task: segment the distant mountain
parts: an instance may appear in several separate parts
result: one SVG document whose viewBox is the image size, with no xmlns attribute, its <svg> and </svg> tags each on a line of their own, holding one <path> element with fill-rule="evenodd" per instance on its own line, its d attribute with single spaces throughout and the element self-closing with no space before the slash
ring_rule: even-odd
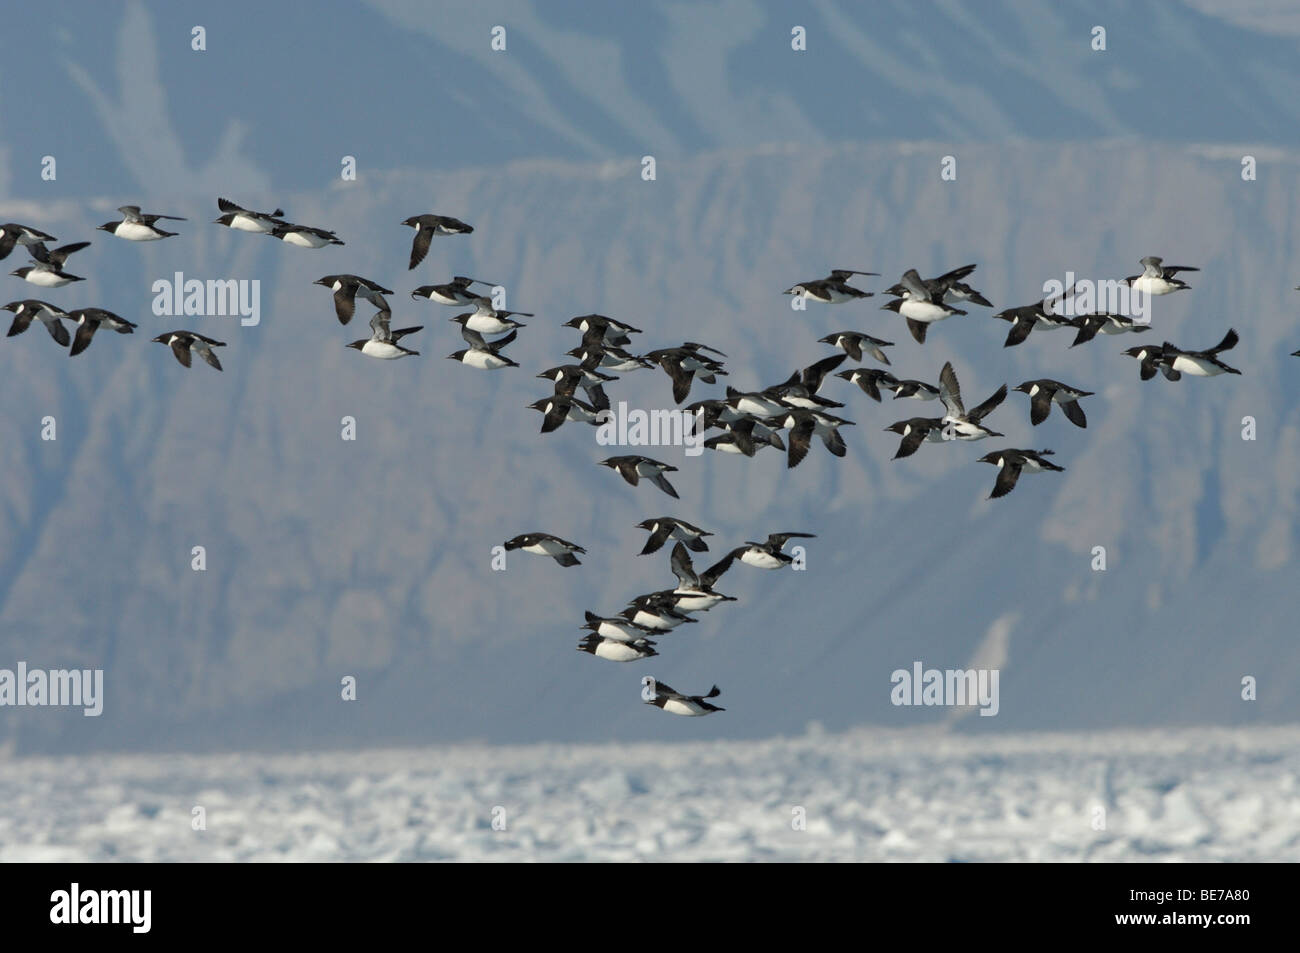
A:
<svg viewBox="0 0 1300 953">
<path fill-rule="evenodd" d="M 937 722 L 950 712 L 892 707 L 889 674 L 914 662 L 950 669 L 980 658 L 1002 670 L 999 716 L 963 718 L 969 729 L 1055 729 L 1294 720 L 1300 652 L 1291 630 L 1300 492 L 1300 342 L 1294 151 L 1261 152 L 1258 181 L 1243 183 L 1235 151 L 1123 142 L 962 146 L 955 183 L 939 178 L 943 145 L 790 145 L 717 151 L 659 166 L 657 181 L 642 181 L 639 162 L 527 161 L 452 172 L 396 171 L 314 192 L 231 195 L 257 208 L 282 204 L 294 220 L 337 229 L 347 246 L 311 252 L 213 226 L 214 196 L 196 191 L 169 200 L 182 237 L 141 247 L 102 236 L 76 260 L 87 281 L 42 295 L 63 306 L 104 305 L 142 325 L 132 337 L 101 333 L 85 354 L 69 359 L 39 327 L 1 342 L 0 665 L 106 668 L 105 714 L 6 708 L 2 720 L 22 751 L 141 748 L 326 746 L 371 741 L 754 737 L 868 723 Z M 1056 414 L 1031 428 L 1025 396 L 1015 393 L 987 420 L 1006 440 L 935 446 L 897 463 L 888 423 L 933 407 L 870 399 L 843 380 L 824 391 L 846 403 L 848 458 L 834 461 L 818 443 L 796 471 L 771 451 L 752 459 L 649 450 L 675 465 L 680 502 L 594 465 L 612 452 L 576 423 L 544 437 L 528 403 L 548 388 L 532 376 L 578 342 L 563 320 L 595 310 L 643 327 L 639 350 L 697 340 L 725 350 L 730 377 L 691 396 L 773 383 L 829 352 L 818 336 L 857 327 L 891 340 L 894 372 L 933 381 L 951 359 L 972 403 L 1004 383 L 1049 375 L 1092 391 L 1086 432 Z M 793 312 L 781 289 L 839 266 L 884 273 L 864 286 L 878 292 L 911 265 L 927 274 L 978 261 L 972 283 L 1000 307 L 1036 300 L 1046 279 L 1124 277 L 1146 253 L 1201 267 L 1187 291 L 1155 301 L 1153 340 L 1207 348 L 1235 325 L 1243 341 L 1228 357 L 1243 376 L 1140 383 L 1135 362 L 1118 353 L 1137 338 L 1102 338 L 1070 351 L 1069 332 L 1036 332 L 1019 348 L 1002 348 L 1007 326 L 977 307 L 934 328 L 922 348 L 877 298 Z M 671 584 L 667 551 L 641 558 L 641 518 L 672 513 L 716 532 L 712 552 L 780 530 L 812 531 L 805 573 L 733 567 L 718 587 L 739 598 L 662 637 L 654 664 L 611 664 L 574 652 L 584 608 L 611 614 L 633 595 Z M 406 297 L 412 288 L 459 272 L 504 284 L 511 307 L 536 313 L 509 352 L 524 367 L 483 374 L 443 359 L 462 345 L 448 309 Z M 395 326 L 426 325 L 412 340 L 421 357 L 392 363 L 369 360 L 343 346 L 367 333 L 368 308 L 343 329 L 316 277 L 343 270 L 394 287 Z M 261 280 L 261 324 L 243 328 L 235 317 L 163 318 L 150 313 L 154 280 L 184 276 Z M 0 220 L 31 220 L 67 241 L 88 237 L 117 199 L 0 204 Z M 437 207 L 429 196 L 454 196 L 475 234 L 436 240 L 427 263 L 408 273 L 405 216 Z M 1000 445 L 1054 449 L 1066 473 L 1027 477 L 1009 498 L 985 502 L 997 471 L 975 459 Z M 699 722 L 668 718 L 640 704 L 640 677 L 649 674 L 692 693 L 719 683 L 726 713 Z M 580 569 L 512 552 L 505 573 L 491 571 L 491 546 L 531 529 L 554 532 L 589 549 Z M 221 375 L 200 363 L 186 371 L 150 336 L 183 325 L 227 341 Z M 660 370 L 633 372 L 609 391 L 638 408 L 671 407 L 670 380 Z M 339 699 L 344 675 L 358 676 L 358 702 Z M 1245 675 L 1259 679 L 1259 701 L 1239 700 Z M 40 440 L 42 417 L 57 418 L 58 440 Z M 206 546 L 207 571 L 190 570 L 193 546 Z M 339 438 L 344 416 L 356 418 L 356 442 Z M 1094 546 L 1106 547 L 1107 571 L 1091 570 Z M 9 301 L 33 290 L 7 275 Z M 1249 415 L 1259 437 L 1241 439 Z"/>
<path fill-rule="evenodd" d="M 339 177 L 342 156 L 353 155 L 366 173 L 416 167 L 440 171 L 477 168 L 523 159 L 594 161 L 653 155 L 668 166 L 705 151 L 755 148 L 777 140 L 819 147 L 845 143 L 935 140 L 957 143 L 1128 138 L 1146 141 L 1300 144 L 1300 28 L 1289 4 L 1264 0 L 1146 4 L 1074 3 L 813 3 L 793 8 L 776 0 L 729 0 L 708 4 L 611 5 L 597 2 L 420 3 L 402 0 L 316 6 L 311 13 L 237 0 L 202 11 L 163 3 L 29 5 L 7 11 L 1 44 L 7 75 L 31 78 L 0 91 L 0 194 L 29 199 L 114 195 L 120 202 L 204 190 L 310 192 Z M 46 154 L 60 162 L 55 183 L 39 177 Z M 805 29 L 806 50 L 792 50 L 793 28 Z M 193 50 L 195 26 L 203 26 L 204 51 Z M 505 50 L 492 48 L 496 27 L 504 28 Z M 1105 50 L 1094 50 L 1096 27 L 1105 29 Z"/>
</svg>

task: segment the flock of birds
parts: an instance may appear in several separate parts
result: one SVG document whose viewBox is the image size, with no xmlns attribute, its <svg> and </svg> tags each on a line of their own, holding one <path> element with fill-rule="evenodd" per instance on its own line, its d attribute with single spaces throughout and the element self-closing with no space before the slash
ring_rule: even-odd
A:
<svg viewBox="0 0 1300 953">
<path fill-rule="evenodd" d="M 893 376 L 885 349 L 894 344 L 860 331 L 839 331 L 818 340 L 840 351 L 793 372 L 786 380 L 755 391 L 726 387 L 723 396 L 699 400 L 683 408 L 715 435 L 703 441 L 707 449 L 751 457 L 768 446 L 786 454 L 788 468 L 799 466 L 817 437 L 831 454 L 843 458 L 848 450 L 840 430 L 855 423 L 833 413 L 846 406 L 820 393 L 830 377 L 845 379 L 880 404 L 885 391 L 895 400 L 940 401 L 946 413 L 902 419 L 883 429 L 902 437 L 894 459 L 910 457 L 925 444 L 1003 437 L 984 422 L 1007 398 L 1006 383 L 973 408 L 966 408 L 952 362 L 944 364 L 936 384 Z M 655 639 L 721 603 L 737 601 L 714 587 L 735 563 L 776 571 L 796 562 L 784 549 L 789 539 L 814 538 L 810 533 L 778 532 L 735 548 L 706 570 L 696 571 L 690 554 L 707 552 L 710 532 L 673 516 L 661 516 L 637 524 L 650 535 L 640 555 L 653 554 L 674 540 L 669 564 L 677 586 L 634 597 L 622 612 L 606 617 L 587 610 L 579 650 L 609 661 L 625 662 L 657 656 Z M 568 421 L 599 426 L 612 406 L 605 388 L 627 372 L 658 367 L 670 378 L 674 403 L 684 404 L 696 380 L 713 386 L 727 372 L 722 351 L 693 341 L 636 354 L 630 348 L 639 329 L 608 316 L 587 313 L 563 323 L 581 334 L 580 343 L 566 353 L 575 360 L 541 371 L 536 377 L 550 381 L 554 392 L 528 406 L 542 414 L 541 433 L 552 433 Z M 525 325 L 515 319 L 534 315 L 496 308 L 487 282 L 456 275 L 449 282 L 415 288 L 410 297 L 470 310 L 453 317 L 467 346 L 447 357 L 480 371 L 520 366 L 503 352 Z M 930 325 L 967 312 L 958 303 L 993 308 L 992 303 L 966 281 L 977 268 L 973 263 L 927 280 L 912 268 L 884 293 L 892 298 L 883 308 L 901 315 L 916 343 L 924 345 Z M 401 342 L 424 326 L 391 329 L 390 288 L 355 274 L 332 274 L 313 282 L 331 290 L 338 322 L 348 325 L 360 298 L 375 307 L 370 336 L 346 345 L 371 358 L 390 360 L 419 355 Z M 1068 316 L 1053 309 L 1073 296 L 1074 285 L 1057 295 L 991 315 L 1011 325 L 1004 346 L 1019 346 L 1034 330 L 1074 329 L 1073 347 L 1103 335 L 1146 332 L 1149 325 L 1108 311 Z M 37 319 L 73 357 L 86 349 L 100 326 L 129 335 L 138 325 L 100 307 L 65 311 L 43 300 L 24 299 L 2 306 L 15 315 L 8 336 L 20 335 Z M 0 226 L 0 260 L 22 245 L 32 262 L 9 273 L 41 288 L 57 288 L 83 279 L 64 270 L 70 256 L 91 244 L 87 240 L 50 249 L 55 237 L 31 226 L 9 223 Z M 1139 360 L 1141 380 L 1240 373 L 1219 358 L 1239 342 L 1230 328 L 1217 346 L 1189 351 L 1167 342 L 1131 347 L 1122 353 Z M 281 209 L 259 213 L 218 197 L 219 224 L 240 231 L 270 235 L 290 245 L 311 249 L 344 244 L 332 231 L 289 223 Z M 1094 392 L 1042 377 L 1014 387 L 1028 396 L 1031 424 L 1043 424 L 1055 404 L 1070 423 L 1084 429 L 1088 422 L 1079 402 Z M 978 458 L 999 468 L 990 499 L 1010 494 L 1022 473 L 1061 472 L 1051 450 L 1003 448 Z M 832 306 L 874 296 L 848 282 L 879 273 L 837 268 L 826 277 L 794 284 L 785 294 Z M 649 457 L 630 453 L 601 461 L 635 488 L 643 479 L 676 500 L 679 495 L 666 476 L 677 468 Z M 414 270 L 427 256 L 433 237 L 469 234 L 474 228 L 454 218 L 426 213 L 401 222 L 415 231 L 407 270 Z M 1177 275 L 1199 269 L 1167 265 L 1153 255 L 1142 259 L 1143 273 L 1122 279 L 1135 293 L 1159 297 L 1190 287 Z M 185 219 L 121 206 L 122 219 L 98 228 L 127 241 L 152 241 L 176 236 L 157 223 Z M 579 565 L 583 547 L 548 533 L 533 532 L 505 541 L 504 549 L 550 557 L 564 567 Z M 187 368 L 195 352 L 216 371 L 223 368 L 214 350 L 226 344 L 192 330 L 178 329 L 155 336 Z M 710 702 L 720 691 L 688 696 L 657 682 L 646 701 L 676 715 L 704 715 L 723 710 Z M 77 326 L 71 340 L 63 320 Z M 866 366 L 866 356 L 885 367 Z M 836 370 L 851 358 L 855 367 Z"/>
</svg>

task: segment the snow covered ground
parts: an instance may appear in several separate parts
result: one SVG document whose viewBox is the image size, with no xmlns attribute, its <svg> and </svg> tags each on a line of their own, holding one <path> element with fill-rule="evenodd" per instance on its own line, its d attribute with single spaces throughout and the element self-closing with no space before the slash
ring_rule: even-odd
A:
<svg viewBox="0 0 1300 953">
<path fill-rule="evenodd" d="M 0 861 L 435 861 L 606 861 L 901 860 L 934 861 L 1300 860 L 1300 726 L 1277 728 L 1174 730 L 1089 734 L 972 735 L 924 731 L 861 731 L 756 741 L 621 745 L 464 746 L 294 755 L 237 754 L 23 758 L 0 762 Z M 191 829 L 195 806 L 204 808 L 206 830 Z"/>
</svg>

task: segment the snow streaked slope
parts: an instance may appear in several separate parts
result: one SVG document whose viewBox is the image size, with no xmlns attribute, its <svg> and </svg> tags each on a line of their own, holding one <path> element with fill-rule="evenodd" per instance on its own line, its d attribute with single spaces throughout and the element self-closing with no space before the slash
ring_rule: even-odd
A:
<svg viewBox="0 0 1300 953">
<path fill-rule="evenodd" d="M 133 756 L 18 760 L 0 776 L 0 862 L 29 861 L 997 861 L 1300 861 L 1300 727 L 1267 729 L 1017 735 L 972 739 L 931 732 L 862 732 L 745 742 L 581 746 L 459 747 L 307 755 Z M 195 805 L 206 810 L 206 831 L 190 829 Z M 800 807 L 805 829 L 793 829 Z"/>
</svg>

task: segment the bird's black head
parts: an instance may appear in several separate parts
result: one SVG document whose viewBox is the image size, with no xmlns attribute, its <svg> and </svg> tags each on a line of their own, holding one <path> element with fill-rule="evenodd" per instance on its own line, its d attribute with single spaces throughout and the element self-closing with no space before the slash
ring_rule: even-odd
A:
<svg viewBox="0 0 1300 953">
<path fill-rule="evenodd" d="M 882 310 L 890 310 L 900 314 L 900 309 L 904 299 L 899 298 L 890 301 L 882 306 Z"/>
</svg>

